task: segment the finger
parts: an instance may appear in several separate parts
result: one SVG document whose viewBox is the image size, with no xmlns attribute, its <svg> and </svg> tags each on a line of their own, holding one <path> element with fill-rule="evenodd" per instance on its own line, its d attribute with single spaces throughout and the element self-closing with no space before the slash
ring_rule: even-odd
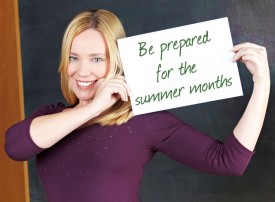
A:
<svg viewBox="0 0 275 202">
<path fill-rule="evenodd" d="M 119 95 L 123 101 L 128 101 L 128 97 L 127 84 L 121 80 L 120 80 L 116 79 L 118 80 L 113 80 L 109 82 L 109 85 L 112 92 L 110 93 L 115 94 L 113 93 L 119 94 Z"/>
<path fill-rule="evenodd" d="M 127 102 L 128 100 L 128 95 L 126 90 L 124 86 L 119 86 L 118 89 L 119 90 L 118 93 L 120 96 L 122 101 L 123 101 Z"/>
<path fill-rule="evenodd" d="M 261 50 L 253 48 L 244 48 L 240 49 L 238 52 L 237 51 L 233 57 L 233 60 L 231 61 L 236 61 L 240 59 L 246 55 L 255 55 L 257 57 L 262 57 L 262 55 L 263 55 Z"/>
<path fill-rule="evenodd" d="M 121 100 L 126 102 L 127 100 L 128 102 L 128 97 L 126 95 L 125 90 L 124 92 L 121 88 L 117 87 L 118 88 L 113 88 L 111 93 L 113 97 L 116 97 L 116 99 L 121 99 Z"/>
<path fill-rule="evenodd" d="M 248 42 L 244 42 L 246 43 L 243 43 L 233 46 L 232 49 L 233 52 L 236 52 L 243 48 L 254 48 L 260 50 L 265 50 L 265 47 L 252 43 Z"/>
<path fill-rule="evenodd" d="M 131 97 L 132 95 L 132 91 L 128 84 L 127 85 L 126 80 L 124 76 L 118 75 L 117 74 L 117 78 L 115 78 L 111 81 L 116 81 L 122 84 L 125 88 L 127 92 L 127 96 Z"/>
<path fill-rule="evenodd" d="M 247 54 L 241 57 L 242 62 L 243 61 L 250 61 L 255 63 L 259 62 L 258 59 L 259 58 L 254 55 L 256 54 Z"/>
<path fill-rule="evenodd" d="M 128 96 L 131 97 L 132 95 L 132 91 L 130 87 L 126 82 L 122 82 L 122 84 L 126 90 L 127 94 L 127 98 Z"/>
</svg>

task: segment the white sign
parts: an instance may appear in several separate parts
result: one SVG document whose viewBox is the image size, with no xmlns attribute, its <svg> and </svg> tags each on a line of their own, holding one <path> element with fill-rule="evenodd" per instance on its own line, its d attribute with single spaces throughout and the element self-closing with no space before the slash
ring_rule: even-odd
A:
<svg viewBox="0 0 275 202">
<path fill-rule="evenodd" d="M 118 44 L 121 58 L 125 74 L 126 80 L 133 92 L 133 96 L 130 98 L 134 115 L 142 114 L 189 105 L 233 97 L 243 95 L 239 74 L 236 62 L 232 63 L 233 53 L 231 49 L 233 46 L 228 20 L 227 18 L 213 20 L 145 34 L 119 39 Z"/>
</svg>

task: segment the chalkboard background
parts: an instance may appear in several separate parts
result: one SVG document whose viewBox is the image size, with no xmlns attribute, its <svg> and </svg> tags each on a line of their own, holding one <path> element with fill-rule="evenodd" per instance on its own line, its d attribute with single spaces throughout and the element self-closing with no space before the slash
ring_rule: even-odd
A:
<svg viewBox="0 0 275 202">
<path fill-rule="evenodd" d="M 206 1 L 202 0 L 104 0 L 66 0 L 60 1 L 38 0 L 34 1 L 26 0 L 19 0 L 19 7 L 24 86 L 25 108 L 26 117 L 37 107 L 43 104 L 54 103 L 64 100 L 61 94 L 59 76 L 57 72 L 59 61 L 62 36 L 68 23 L 76 13 L 91 8 L 103 8 L 114 12 L 122 21 L 128 36 L 140 34 L 228 16 L 234 44 L 247 41 L 256 43 L 265 46 L 268 51 L 272 82 L 275 78 L 275 11 L 275 0 L 231 0 L 227 1 L 221 0 Z M 157 154 L 147 166 L 140 190 L 140 201 L 145 202 L 180 202 L 184 201 L 191 202 L 242 202 L 246 201 L 255 202 L 263 201 L 268 202 L 275 201 L 275 122 L 275 109 L 274 82 L 271 89 L 271 95 L 267 114 L 263 129 L 256 148 L 256 152 L 245 173 L 240 177 L 221 177 L 198 172 L 177 163 L 162 154 Z M 244 96 L 175 109 L 170 111 L 198 129 L 220 140 L 224 140 L 234 127 L 239 119 L 250 97 L 253 86 L 250 74 L 243 64 L 238 64 L 243 87 Z M 29 165 L 30 189 L 32 202 L 41 202 L 46 201 L 38 178 L 36 174 L 34 160 L 30 160 Z"/>
</svg>

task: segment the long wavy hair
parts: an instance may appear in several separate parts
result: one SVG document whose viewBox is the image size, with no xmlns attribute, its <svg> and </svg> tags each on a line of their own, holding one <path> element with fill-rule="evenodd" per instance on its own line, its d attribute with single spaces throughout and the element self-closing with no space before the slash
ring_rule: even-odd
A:
<svg viewBox="0 0 275 202">
<path fill-rule="evenodd" d="M 61 59 L 59 67 L 59 71 L 61 76 L 61 87 L 63 95 L 67 101 L 70 105 L 74 105 L 78 104 L 79 100 L 78 99 L 70 88 L 69 83 L 69 79 L 67 69 L 69 62 L 69 56 L 72 43 L 73 39 L 80 33 L 83 31 L 91 28 L 101 32 L 105 38 L 107 45 L 109 54 L 110 64 L 110 69 L 106 79 L 111 78 L 117 75 L 123 75 L 123 70 L 117 44 L 117 39 L 124 38 L 125 34 L 124 29 L 119 19 L 112 13 L 102 9 L 97 10 L 89 10 L 82 12 L 75 16 L 68 26 L 65 32 L 62 43 L 61 54 Z M 119 100 L 112 106 L 108 109 L 101 115 L 97 117 L 93 120 L 93 123 L 99 123 L 102 125 L 118 125 L 122 124 L 126 122 L 133 116 L 130 101 L 126 102 Z"/>
</svg>

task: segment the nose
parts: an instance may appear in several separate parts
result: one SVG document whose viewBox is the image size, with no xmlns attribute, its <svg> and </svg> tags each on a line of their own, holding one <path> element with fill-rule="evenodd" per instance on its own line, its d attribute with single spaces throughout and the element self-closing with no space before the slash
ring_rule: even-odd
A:
<svg viewBox="0 0 275 202">
<path fill-rule="evenodd" d="M 86 77 L 92 75 L 92 70 L 93 72 L 92 68 L 92 65 L 90 61 L 84 60 L 80 62 L 78 70 L 78 74 L 83 77 Z"/>
</svg>

